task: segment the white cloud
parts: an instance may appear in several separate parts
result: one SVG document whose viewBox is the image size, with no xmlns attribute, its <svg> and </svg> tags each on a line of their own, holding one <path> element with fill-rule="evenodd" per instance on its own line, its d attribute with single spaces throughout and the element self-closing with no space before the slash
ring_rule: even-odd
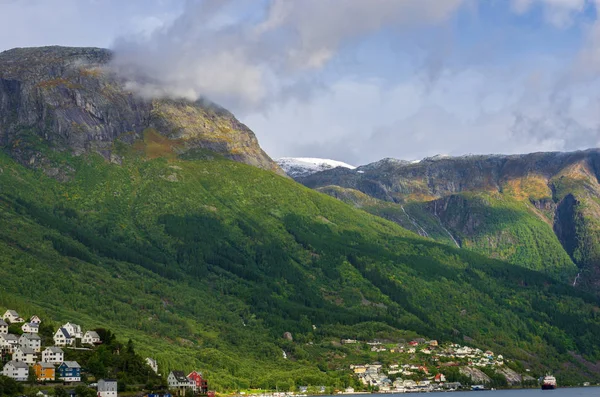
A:
<svg viewBox="0 0 600 397">
<path fill-rule="evenodd" d="M 529 11 L 535 6 L 539 6 L 543 8 L 544 14 L 547 21 L 557 27 L 563 28 L 569 26 L 572 22 L 574 17 L 585 9 L 586 5 L 595 5 L 598 0 L 512 0 L 512 9 L 519 14 L 524 14 Z"/>
<path fill-rule="evenodd" d="M 122 37 L 115 42 L 116 57 L 114 65 L 128 77 L 135 80 L 140 92 L 176 96 L 183 96 L 193 99 L 204 96 L 234 110 L 258 109 L 293 92 L 312 73 L 318 73 L 339 51 L 341 47 L 384 28 L 398 28 L 439 23 L 448 19 L 467 0 L 368 0 L 272 0 L 262 18 L 241 14 L 239 2 L 228 0 L 190 1 L 181 16 L 170 25 L 156 30 L 151 35 Z"/>
</svg>

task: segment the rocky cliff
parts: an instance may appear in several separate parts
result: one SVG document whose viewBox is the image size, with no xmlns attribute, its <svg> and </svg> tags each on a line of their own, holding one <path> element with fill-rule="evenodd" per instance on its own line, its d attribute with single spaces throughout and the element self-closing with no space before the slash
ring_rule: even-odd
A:
<svg viewBox="0 0 600 397">
<path fill-rule="evenodd" d="M 178 155 L 197 150 L 206 150 L 220 154 L 228 158 L 283 174 L 281 170 L 260 147 L 254 133 L 226 110 L 209 102 L 140 98 L 127 89 L 129 82 L 122 79 L 110 69 L 111 52 L 105 49 L 91 48 L 44 47 L 40 48 L 17 48 L 0 53 L 0 144 L 22 163 L 30 165 L 39 164 L 43 159 L 35 145 L 48 144 L 55 150 L 69 150 L 77 154 L 95 152 L 112 161 L 120 161 L 115 145 L 120 142 L 130 145 L 142 142 L 148 156 L 157 156 L 165 152 Z"/>
<path fill-rule="evenodd" d="M 307 186 L 317 189 L 392 220 L 423 235 L 446 241 L 450 244 L 472 249 L 522 265 L 536 269 L 560 268 L 567 271 L 561 273 L 570 283 L 588 285 L 597 291 L 600 287 L 600 149 L 567 153 L 538 153 L 506 156 L 502 155 L 428 158 L 418 163 L 387 159 L 352 170 L 338 168 L 317 173 L 298 180 Z M 579 272 L 572 273 L 566 254 L 579 268 Z M 353 192 L 360 192 L 379 201 L 374 203 Z"/>
</svg>

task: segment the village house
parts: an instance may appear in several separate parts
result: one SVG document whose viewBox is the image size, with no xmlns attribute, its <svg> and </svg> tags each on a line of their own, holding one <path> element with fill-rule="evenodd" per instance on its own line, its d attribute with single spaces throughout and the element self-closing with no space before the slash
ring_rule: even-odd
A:
<svg viewBox="0 0 600 397">
<path fill-rule="evenodd" d="M 65 382 L 81 382 L 81 368 L 79 364 L 75 361 L 66 361 L 61 363 L 57 370 L 59 379 L 63 380 Z"/>
<path fill-rule="evenodd" d="M 152 358 L 146 358 L 146 362 L 151 369 L 157 374 L 158 374 L 158 364 L 156 360 Z"/>
<path fill-rule="evenodd" d="M 79 339 L 83 338 L 83 334 L 81 326 L 69 322 L 60 327 L 66 329 L 70 336 L 75 339 Z"/>
<path fill-rule="evenodd" d="M 444 374 L 439 373 L 434 377 L 434 381 L 437 382 L 446 382 L 446 378 L 445 378 Z"/>
<path fill-rule="evenodd" d="M 12 353 L 14 350 L 19 344 L 19 337 L 13 334 L 7 333 L 9 334 L 0 334 L 0 348 L 7 351 L 7 352 Z"/>
<path fill-rule="evenodd" d="M 38 333 L 39 331 L 39 324 L 35 323 L 24 323 L 21 328 L 24 333 Z"/>
<path fill-rule="evenodd" d="M 106 380 L 102 379 L 98 381 L 97 390 L 97 397 L 118 397 L 117 384 L 117 380 Z"/>
<path fill-rule="evenodd" d="M 12 360 L 19 362 L 24 362 L 29 365 L 33 365 L 37 360 L 37 356 L 35 351 L 29 347 L 21 346 L 22 347 L 17 347 L 14 351 L 12 355 Z"/>
<path fill-rule="evenodd" d="M 53 339 L 56 346 L 72 346 L 75 340 L 71 335 L 66 328 L 62 327 L 58 329 L 54 335 Z"/>
<path fill-rule="evenodd" d="M 417 387 L 417 383 L 413 380 L 404 380 L 403 383 L 404 388 L 412 389 Z"/>
<path fill-rule="evenodd" d="M 37 380 L 42 382 L 45 381 L 55 381 L 56 371 L 55 367 L 52 363 L 44 362 L 38 362 L 33 366 L 36 376 Z"/>
<path fill-rule="evenodd" d="M 63 350 L 58 347 L 47 347 L 42 353 L 42 362 L 55 364 L 59 364 L 63 362 L 64 360 L 64 354 Z"/>
<path fill-rule="evenodd" d="M 7 310 L 4 314 L 2 318 L 2 319 L 11 323 L 23 323 L 24 321 L 15 310 Z"/>
<path fill-rule="evenodd" d="M 34 324 L 38 324 L 38 327 L 41 323 L 41 319 L 36 315 L 35 315 L 31 317 L 29 322 Z"/>
<path fill-rule="evenodd" d="M 186 377 L 190 380 L 195 383 L 194 391 L 198 392 L 199 393 L 204 394 L 208 392 L 208 388 L 207 381 L 203 378 L 202 374 L 196 371 L 193 371 Z"/>
<path fill-rule="evenodd" d="M 82 341 L 83 344 L 95 345 L 101 343 L 101 339 L 96 331 L 87 331 L 84 335 Z"/>
<path fill-rule="evenodd" d="M 13 361 L 10 361 L 5 364 L 2 371 L 2 375 L 11 378 L 16 381 L 27 381 L 29 372 L 29 367 L 26 363 Z"/>
<path fill-rule="evenodd" d="M 171 371 L 168 376 L 167 380 L 169 389 L 174 391 L 177 395 L 181 396 L 185 395 L 186 390 L 193 390 L 196 384 L 186 377 L 183 371 Z"/>
<path fill-rule="evenodd" d="M 342 339 L 341 342 L 343 344 L 356 344 L 357 342 L 357 340 L 351 339 Z"/>
<path fill-rule="evenodd" d="M 1 319 L 0 320 L 0 334 L 7 334 L 8 332 L 8 323 Z"/>
<path fill-rule="evenodd" d="M 36 352 L 40 352 L 41 348 L 41 339 L 39 335 L 35 333 L 23 333 L 19 339 L 19 343 L 21 346 L 28 347 L 32 349 Z"/>
</svg>

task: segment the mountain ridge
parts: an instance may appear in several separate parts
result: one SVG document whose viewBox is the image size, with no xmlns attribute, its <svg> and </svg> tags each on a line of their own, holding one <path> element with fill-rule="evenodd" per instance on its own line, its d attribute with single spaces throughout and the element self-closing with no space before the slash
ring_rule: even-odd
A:
<svg viewBox="0 0 600 397">
<path fill-rule="evenodd" d="M 429 229 L 438 238 L 514 262 L 555 261 L 560 254 L 556 247 L 550 250 L 551 257 L 544 256 L 543 250 L 526 259 L 527 253 L 501 252 L 501 250 L 510 250 L 510 245 L 529 240 L 529 250 L 540 250 L 536 245 L 556 246 L 556 241 L 586 275 L 582 280 L 595 290 L 600 284 L 600 257 L 594 239 L 597 236 L 600 214 L 600 149 L 589 149 L 575 152 L 538 152 L 524 155 L 469 155 L 469 156 L 424 158 L 421 162 L 410 162 L 385 160 L 362 166 L 353 171 L 343 169 L 328 170 L 298 179 L 304 185 L 344 199 L 358 207 L 364 200 L 351 191 L 359 191 L 381 202 L 367 205 L 374 213 L 378 213 L 422 235 L 428 227 L 416 226 L 416 219 L 420 217 L 422 225 L 430 225 Z M 518 224 L 517 216 L 529 221 L 528 231 Z M 535 236 L 540 230 L 545 237 L 541 240 Z M 350 190 L 345 193 L 333 187 Z M 385 210 L 395 205 L 396 210 Z M 498 209 L 506 213 L 499 215 Z"/>
<path fill-rule="evenodd" d="M 118 145 L 132 145 L 149 131 L 168 139 L 165 143 L 171 151 L 179 153 L 208 150 L 231 159 L 283 174 L 282 170 L 260 147 L 254 133 L 226 110 L 205 100 L 193 102 L 181 99 L 145 99 L 128 90 L 128 83 L 109 65 L 113 53 L 105 48 L 51 47 L 19 48 L 0 52 L 0 143 L 24 164 L 34 165 L 40 162 L 35 146 L 42 140 L 48 142 L 59 150 L 70 149 L 76 154 L 93 151 L 112 161 L 120 161 Z"/>
</svg>

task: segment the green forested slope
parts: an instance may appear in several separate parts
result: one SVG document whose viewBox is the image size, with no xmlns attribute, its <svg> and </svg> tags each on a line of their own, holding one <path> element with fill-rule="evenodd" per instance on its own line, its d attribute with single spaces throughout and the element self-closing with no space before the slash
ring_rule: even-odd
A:
<svg viewBox="0 0 600 397">
<path fill-rule="evenodd" d="M 338 168 L 299 178 L 302 183 L 397 223 L 422 235 L 532 269 L 544 271 L 568 283 L 595 293 L 600 289 L 600 149 L 565 153 L 557 152 L 516 155 L 478 155 L 458 157 L 438 157 L 426 159 L 416 164 L 387 159 L 352 170 Z"/>
<path fill-rule="evenodd" d="M 600 310 L 598 300 L 544 275 L 423 239 L 391 222 L 357 210 L 278 175 L 203 152 L 187 153 L 185 159 L 178 158 L 168 146 L 162 148 L 162 157 L 148 160 L 149 147 L 155 152 L 160 144 L 148 133 L 145 140 L 121 149 L 122 165 L 112 164 L 95 155 L 73 157 L 36 146 L 46 159 L 46 169 L 66 170 L 63 183 L 15 163 L 9 156 L 0 155 L 0 306 L 14 307 L 28 313 L 38 312 L 57 321 L 74 320 L 88 327 L 105 326 L 124 338 L 133 338 L 139 351 L 156 357 L 163 369 L 202 367 L 216 388 L 289 386 L 295 384 L 342 385 L 350 380 L 338 369 L 352 360 L 351 351 L 330 343 L 342 337 L 369 338 L 379 335 L 420 335 L 441 340 L 472 340 L 470 344 L 489 348 L 539 369 L 550 367 L 566 379 L 599 376 L 572 357 L 576 353 L 593 362 L 600 359 Z M 284 341 L 281 336 L 288 331 L 294 335 L 294 342 Z"/>
</svg>

